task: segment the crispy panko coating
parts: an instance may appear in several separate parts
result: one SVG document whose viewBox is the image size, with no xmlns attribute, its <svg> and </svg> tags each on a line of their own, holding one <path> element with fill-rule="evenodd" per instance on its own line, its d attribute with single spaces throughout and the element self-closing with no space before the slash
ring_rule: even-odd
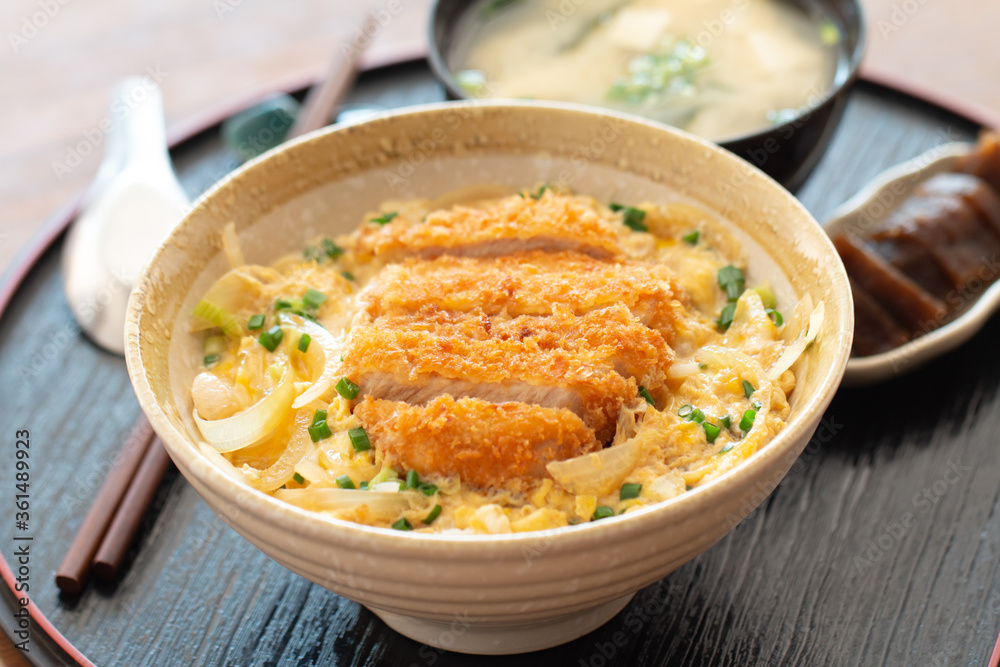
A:
<svg viewBox="0 0 1000 667">
<path fill-rule="evenodd" d="M 401 216 L 384 226 L 368 225 L 362 229 L 354 250 L 360 256 L 370 255 L 394 261 L 409 256 L 431 258 L 446 254 L 473 257 L 487 257 L 505 255 L 520 251 L 540 250 L 553 251 L 573 250 L 601 259 L 616 258 L 623 252 L 618 242 L 619 225 L 603 218 L 582 199 L 555 195 L 549 191 L 539 198 L 513 196 L 499 200 L 496 205 L 485 209 L 460 206 L 433 212 L 423 221 L 412 221 Z"/>
<path fill-rule="evenodd" d="M 660 333 L 642 324 L 625 306 L 619 304 L 588 312 L 578 318 L 573 312 L 558 306 L 550 316 L 489 317 L 481 311 L 466 313 L 447 311 L 427 306 L 412 314 L 398 314 L 382 316 L 371 325 L 380 330 L 397 333 L 411 331 L 426 332 L 436 337 L 459 354 L 465 354 L 461 346 L 468 342 L 484 343 L 523 355 L 559 350 L 581 355 L 592 363 L 602 366 L 609 363 L 620 375 L 635 377 L 639 383 L 652 388 L 661 386 L 674 354 Z M 355 336 L 365 336 L 363 328 Z"/>
<path fill-rule="evenodd" d="M 571 411 L 510 402 L 493 403 L 474 398 L 455 399 L 449 396 L 440 396 L 424 406 L 366 398 L 357 405 L 354 413 L 365 427 L 374 446 L 389 464 L 419 472 L 461 477 L 463 482 L 482 487 L 497 487 L 517 478 L 541 478 L 545 476 L 545 465 L 549 462 L 596 451 L 601 448 L 592 431 Z"/>
<path fill-rule="evenodd" d="M 574 252 L 550 253 L 535 251 L 494 258 L 464 258 L 444 256 L 429 261 L 411 260 L 387 266 L 362 296 L 369 316 L 414 312 L 428 305 L 448 310 L 466 312 L 478 309 L 490 316 L 505 312 L 512 317 L 523 315 L 551 315 L 557 307 L 565 307 L 578 316 L 614 304 L 623 304 L 646 325 L 658 330 L 670 343 L 674 323 L 685 316 L 685 295 L 677 287 L 672 274 L 666 267 L 644 263 L 600 261 Z"/>
<path fill-rule="evenodd" d="M 604 441 L 612 436 L 620 407 L 637 396 L 637 380 L 617 373 L 617 366 L 641 370 L 652 381 L 660 382 L 673 354 L 657 333 L 640 324 L 623 307 L 596 311 L 579 318 L 564 313 L 544 319 L 526 316 L 496 323 L 484 316 L 436 314 L 382 318 L 371 325 L 354 328 L 344 353 L 343 373 L 361 386 L 362 394 L 419 404 L 445 393 L 455 396 L 473 396 L 497 402 L 515 401 L 569 409 L 578 414 Z"/>
</svg>

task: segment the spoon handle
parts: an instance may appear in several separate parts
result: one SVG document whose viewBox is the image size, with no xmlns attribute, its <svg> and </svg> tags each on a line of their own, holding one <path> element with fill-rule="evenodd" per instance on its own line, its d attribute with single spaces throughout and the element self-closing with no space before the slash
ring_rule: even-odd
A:
<svg viewBox="0 0 1000 667">
<path fill-rule="evenodd" d="M 161 91 L 158 85 L 148 77 L 131 76 L 122 80 L 114 89 L 110 108 L 107 152 L 105 161 L 118 161 L 119 171 L 127 169 L 160 174 L 164 171 L 171 171 L 169 156 L 167 149 Z"/>
</svg>

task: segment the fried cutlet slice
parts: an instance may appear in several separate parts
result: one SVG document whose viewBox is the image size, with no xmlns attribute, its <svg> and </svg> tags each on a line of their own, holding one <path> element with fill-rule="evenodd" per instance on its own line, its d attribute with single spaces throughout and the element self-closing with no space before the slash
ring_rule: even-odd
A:
<svg viewBox="0 0 1000 667">
<path fill-rule="evenodd" d="M 634 377 L 638 383 L 654 389 L 660 387 L 675 355 L 660 333 L 643 325 L 626 307 L 617 304 L 576 317 L 572 311 L 557 306 L 551 316 L 488 317 L 480 311 L 463 313 L 426 307 L 415 313 L 384 316 L 375 321 L 374 327 L 396 331 L 420 330 L 429 332 L 445 341 L 464 341 L 488 344 L 492 342 L 526 353 L 562 350 L 573 353 L 584 354 L 601 364 L 610 363 L 616 372 L 626 377 Z"/>
<path fill-rule="evenodd" d="M 604 262 L 573 252 L 550 253 L 529 252 L 498 258 L 464 258 L 445 256 L 429 261 L 409 260 L 399 264 L 387 266 L 361 297 L 370 316 L 415 312 L 427 305 L 465 313 L 480 308 L 488 317 L 504 312 L 513 317 L 521 315 L 550 315 L 560 305 L 579 315 L 617 303 L 624 304 L 643 324 L 658 330 L 669 343 L 673 336 L 674 324 L 685 316 L 686 296 L 678 286 L 671 271 L 663 266 L 623 262 Z"/>
<path fill-rule="evenodd" d="M 525 316 L 504 322 L 471 314 L 455 316 L 428 314 L 382 318 L 369 325 L 354 327 L 344 353 L 343 373 L 360 386 L 362 395 L 420 405 L 444 394 L 458 397 L 471 396 L 494 402 L 516 401 L 552 408 L 567 408 L 582 418 L 603 442 L 612 436 L 620 407 L 636 398 L 638 385 L 635 379 L 621 375 L 615 368 L 659 384 L 673 354 L 656 332 L 642 326 L 623 309 L 596 311 L 578 319 L 565 311 L 548 319 Z"/>
<path fill-rule="evenodd" d="M 512 479 L 545 477 L 547 463 L 600 450 L 593 431 L 576 414 L 565 409 L 540 407 L 517 402 L 494 403 L 475 398 L 454 399 L 450 396 L 440 396 L 421 406 L 367 397 L 357 405 L 354 413 L 361 421 L 375 448 L 389 465 L 415 470 L 419 473 L 461 477 L 462 482 L 482 487 L 497 487 Z"/>
<path fill-rule="evenodd" d="M 622 251 L 618 241 L 619 225 L 603 218 L 591 207 L 578 198 L 556 195 L 548 191 L 539 198 L 513 196 L 499 200 L 496 205 L 485 209 L 460 206 L 433 212 L 420 223 L 399 217 L 384 226 L 364 225 L 360 231 L 354 250 L 361 256 L 368 254 L 389 261 L 396 261 L 408 256 L 432 258 L 446 254 L 469 257 L 495 257 L 521 251 L 540 250 L 553 252 L 572 250 L 600 259 L 618 258 Z"/>
</svg>

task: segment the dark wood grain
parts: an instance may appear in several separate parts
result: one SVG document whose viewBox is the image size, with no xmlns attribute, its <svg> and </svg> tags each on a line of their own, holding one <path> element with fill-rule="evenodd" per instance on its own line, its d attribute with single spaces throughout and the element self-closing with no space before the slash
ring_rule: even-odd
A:
<svg viewBox="0 0 1000 667">
<path fill-rule="evenodd" d="M 51 576 L 138 410 L 121 360 L 97 350 L 77 333 L 62 295 L 57 248 L 44 257 L 0 323 L 0 416 L 9 442 L 18 427 L 32 432 L 32 530 L 36 536 L 31 587 L 37 603 L 92 661 L 100 665 L 502 665 L 974 665 L 984 664 L 1000 624 L 1000 460 L 995 453 L 1000 425 L 1000 319 L 995 318 L 965 347 L 913 374 L 873 388 L 840 390 L 812 443 L 771 497 L 714 548 L 639 594 L 625 610 L 604 627 L 565 646 L 515 658 L 473 658 L 426 647 L 396 635 L 368 611 L 285 570 L 231 531 L 176 474 L 165 479 L 117 583 L 90 587 L 79 597 L 59 596 Z M 830 151 L 799 196 L 822 219 L 881 169 L 948 140 L 972 137 L 974 126 L 881 89 L 861 88 L 855 92 Z M 436 99 L 442 94 L 421 66 L 413 66 L 363 77 L 354 100 L 388 106 Z M 175 154 L 186 187 L 198 192 L 237 164 L 208 133 Z M 9 474 L 0 476 L 0 507 L 10 507 L 14 491 Z M 10 554 L 12 521 L 0 521 L 0 545 Z"/>
</svg>

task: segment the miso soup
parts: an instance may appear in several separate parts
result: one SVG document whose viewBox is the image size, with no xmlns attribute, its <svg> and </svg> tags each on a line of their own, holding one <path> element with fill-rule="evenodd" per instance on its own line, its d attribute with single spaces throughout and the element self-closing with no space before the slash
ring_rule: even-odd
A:
<svg viewBox="0 0 1000 667">
<path fill-rule="evenodd" d="M 836 23 L 818 13 L 781 0 L 487 0 L 471 8 L 462 19 L 449 65 L 459 84 L 470 96 L 488 98 L 528 98 L 577 102 L 630 112 L 658 120 L 716 141 L 748 134 L 790 119 L 822 98 L 839 73 L 842 34 Z"/>
</svg>

